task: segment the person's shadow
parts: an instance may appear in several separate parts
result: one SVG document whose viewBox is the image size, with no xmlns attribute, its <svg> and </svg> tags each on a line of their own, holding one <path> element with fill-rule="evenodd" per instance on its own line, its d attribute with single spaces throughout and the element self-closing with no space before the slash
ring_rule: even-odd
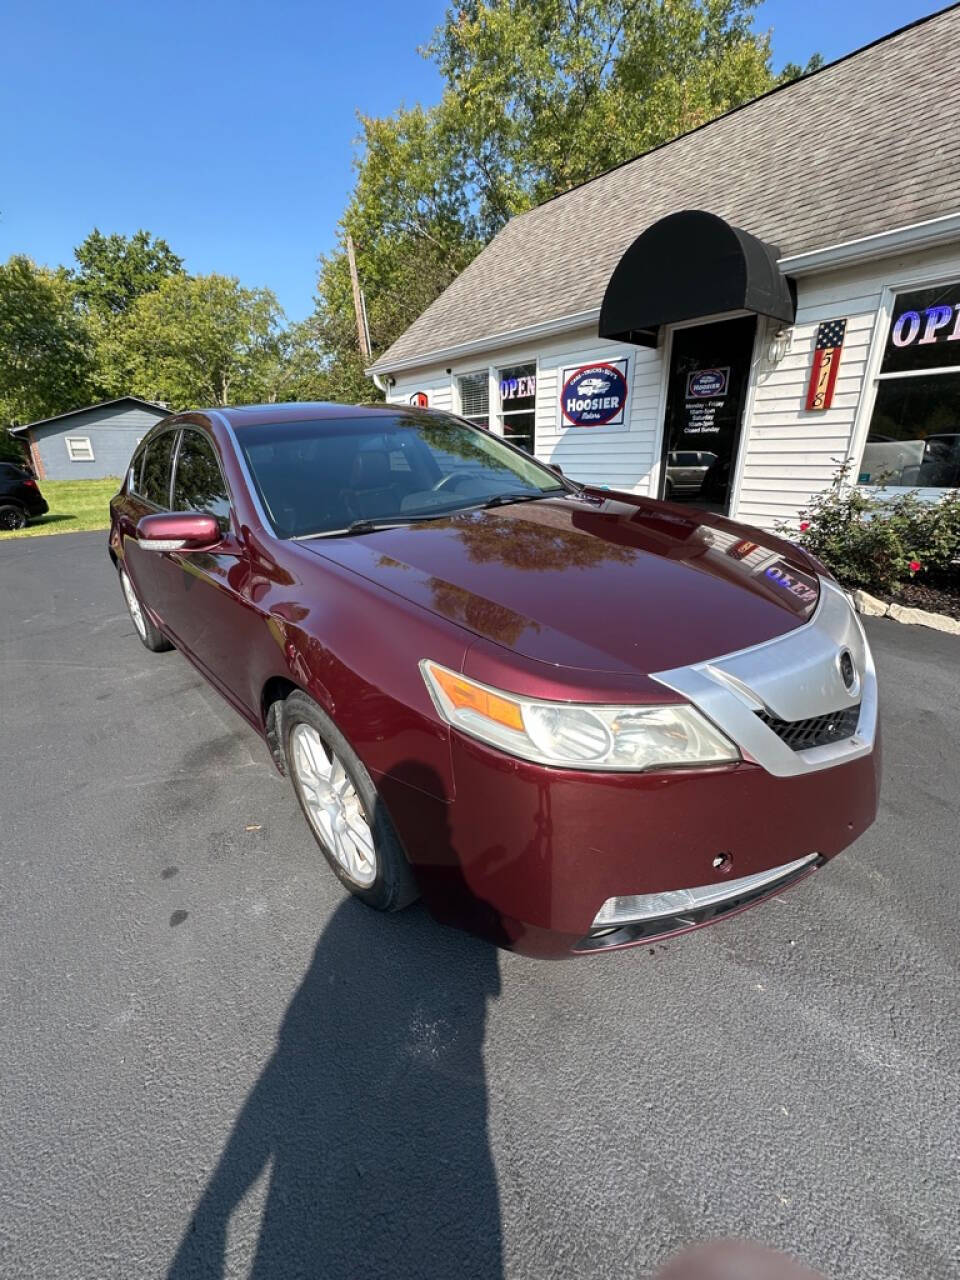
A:
<svg viewBox="0 0 960 1280">
<path fill-rule="evenodd" d="M 487 1001 L 500 993 L 496 948 L 434 923 L 420 906 L 386 917 L 348 898 L 338 907 L 317 945 L 309 971 L 285 1013 L 273 1057 L 249 1095 L 170 1266 L 169 1280 L 225 1276 L 228 1221 L 257 1178 L 269 1168 L 269 1185 L 250 1277 L 258 1280 L 305 1277 L 339 1280 L 393 1276 L 421 1280 L 498 1280 L 502 1275 L 500 1218 L 495 1174 L 487 1136 L 487 1108 L 482 1049 Z"/>
</svg>

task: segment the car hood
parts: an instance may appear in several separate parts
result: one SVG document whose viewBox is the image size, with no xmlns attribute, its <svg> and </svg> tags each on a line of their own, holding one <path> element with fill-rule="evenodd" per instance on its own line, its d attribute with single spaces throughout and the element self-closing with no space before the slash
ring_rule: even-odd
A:
<svg viewBox="0 0 960 1280">
<path fill-rule="evenodd" d="M 705 513 L 651 500 L 599 496 L 560 498 L 463 513 L 454 517 L 348 537 L 319 538 L 300 545 L 489 640 L 540 662 L 597 671 L 646 674 L 715 657 L 770 640 L 806 622 L 815 608 L 819 590 L 814 565 L 799 548 L 773 536 Z"/>
</svg>

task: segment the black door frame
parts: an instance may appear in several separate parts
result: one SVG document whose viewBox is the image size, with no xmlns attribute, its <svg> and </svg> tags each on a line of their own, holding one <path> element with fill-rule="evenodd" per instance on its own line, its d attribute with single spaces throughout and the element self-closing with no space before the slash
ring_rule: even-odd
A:
<svg viewBox="0 0 960 1280">
<path fill-rule="evenodd" d="M 731 480 L 728 492 L 728 518 L 733 518 L 730 514 L 739 505 L 746 440 L 756 395 L 759 344 L 766 339 L 768 326 L 765 317 L 756 313 L 742 310 L 673 323 L 665 327 L 660 390 L 656 496 L 662 498 L 665 485 L 667 448 L 666 421 L 673 347 L 673 336 L 676 331 L 755 316 L 756 322 L 753 346 L 751 352 L 736 455 L 731 464 Z"/>
</svg>

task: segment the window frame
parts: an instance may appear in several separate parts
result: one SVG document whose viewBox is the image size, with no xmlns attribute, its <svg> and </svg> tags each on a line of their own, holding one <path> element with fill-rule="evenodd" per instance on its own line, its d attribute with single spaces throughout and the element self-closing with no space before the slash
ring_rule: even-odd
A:
<svg viewBox="0 0 960 1280">
<path fill-rule="evenodd" d="M 183 424 L 177 423 L 165 426 L 155 434 L 149 433 L 142 441 L 140 446 L 141 454 L 137 480 L 138 487 L 130 491 L 142 502 L 156 511 L 172 511 L 172 491 L 174 471 L 176 459 L 179 449 L 179 438 L 183 430 Z M 152 444 L 168 433 L 176 435 L 172 450 L 166 497 L 167 501 L 165 506 L 160 506 L 145 495 L 139 487 L 139 483 L 142 478 L 143 462 Z M 136 453 L 131 463 L 131 471 L 136 457 Z"/>
<path fill-rule="evenodd" d="M 171 462 L 168 511 L 174 511 L 176 476 L 184 437 L 189 431 L 201 437 L 210 449 L 214 457 L 228 502 L 228 513 L 226 518 L 215 516 L 223 533 L 233 528 L 234 500 L 228 484 L 220 455 L 212 436 L 194 423 L 182 423 L 178 428 L 179 436 L 175 444 Z M 205 513 L 214 515 L 213 511 Z"/>
<path fill-rule="evenodd" d="M 95 453 L 92 442 L 91 437 L 87 436 L 65 436 L 64 440 L 69 462 L 91 462 L 96 461 Z M 83 444 L 84 442 L 89 456 L 76 456 L 73 450 L 72 446 L 76 444 Z"/>
<path fill-rule="evenodd" d="M 530 435 L 531 443 L 530 456 L 537 457 L 537 389 L 539 385 L 540 369 L 539 355 L 524 359 L 514 360 L 513 363 L 491 366 L 492 384 L 496 387 L 497 412 L 492 415 L 496 423 L 497 434 L 509 443 L 513 443 L 513 438 L 506 435 L 507 424 L 506 420 L 513 416 L 533 414 L 533 423 Z M 522 409 L 504 409 L 500 393 L 502 374 L 507 370 L 523 367 L 532 367 L 534 380 L 533 403 L 532 408 Z"/>
<path fill-rule="evenodd" d="M 908 492 L 915 493 L 924 501 L 938 501 L 948 494 L 960 490 L 952 487 L 917 486 L 860 485 L 856 478 L 861 470 L 879 387 L 885 381 L 927 375 L 940 376 L 951 372 L 960 377 L 960 366 L 940 367 L 924 370 L 881 373 L 881 366 L 894 314 L 897 294 L 907 293 L 917 289 L 960 283 L 960 269 L 940 265 L 925 272 L 914 269 L 889 275 L 882 288 L 879 305 L 875 314 L 868 355 L 847 458 L 853 465 L 846 486 L 860 488 L 866 493 L 882 499 L 891 500 Z"/>
</svg>

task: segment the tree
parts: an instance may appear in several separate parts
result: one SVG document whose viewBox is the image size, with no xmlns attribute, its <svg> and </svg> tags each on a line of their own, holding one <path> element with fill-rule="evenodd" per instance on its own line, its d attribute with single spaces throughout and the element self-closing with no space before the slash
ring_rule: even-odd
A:
<svg viewBox="0 0 960 1280">
<path fill-rule="evenodd" d="M 16 255 L 0 266 L 0 419 L 7 426 L 45 418 L 89 403 L 95 381 L 91 346 L 82 319 L 75 306 L 72 285 L 67 274 L 40 267 L 24 256 Z"/>
<path fill-rule="evenodd" d="M 276 399 L 283 358 L 281 331 L 282 312 L 270 290 L 242 288 L 237 279 L 215 274 L 193 277 L 177 274 L 165 278 L 155 290 L 141 295 L 115 329 L 111 340 L 113 368 L 122 372 L 128 392 L 180 406 L 201 404 L 218 405 Z"/>
<path fill-rule="evenodd" d="M 182 272 L 183 263 L 165 241 L 142 229 L 129 238 L 116 233 L 106 236 L 95 228 L 73 252 L 78 265 L 74 272 L 76 297 L 83 308 L 96 317 L 106 320 L 126 312 L 141 295 L 155 290 L 164 279 Z"/>
<path fill-rule="evenodd" d="M 763 93 L 781 81 L 771 71 L 769 34 L 756 34 L 752 24 L 758 0 L 465 0 L 445 17 L 424 54 L 437 62 L 446 83 L 439 105 L 429 110 L 417 106 L 380 119 L 363 117 L 356 184 L 341 222 L 341 240 L 352 235 L 367 303 L 374 351 L 382 351 L 431 303 L 510 217 Z M 367 395 L 359 354 L 343 243 L 320 262 L 315 324 L 330 354 L 328 376 L 352 397 Z M 783 74 L 791 79 L 802 72 L 792 64 Z"/>
</svg>

